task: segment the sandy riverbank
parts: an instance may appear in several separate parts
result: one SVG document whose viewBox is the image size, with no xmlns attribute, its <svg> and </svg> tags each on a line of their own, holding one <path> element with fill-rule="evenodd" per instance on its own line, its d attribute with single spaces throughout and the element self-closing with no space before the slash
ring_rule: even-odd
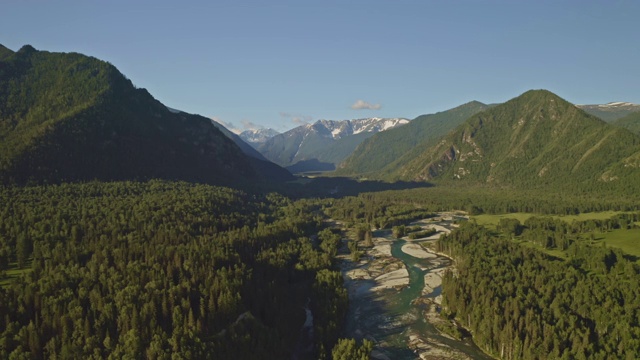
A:
<svg viewBox="0 0 640 360">
<path fill-rule="evenodd" d="M 472 359 L 472 358 L 463 353 L 456 350 L 443 343 L 431 338 L 426 338 L 415 335 L 410 335 L 408 345 L 414 352 L 418 353 L 421 360 L 431 360 L 452 359 L 461 360 Z"/>
<path fill-rule="evenodd" d="M 403 268 L 393 271 L 386 273 L 375 278 L 377 285 L 370 289 L 375 292 L 387 289 L 405 286 L 409 285 L 409 274 L 407 269 L 404 266 Z"/>
<path fill-rule="evenodd" d="M 422 259 L 430 259 L 438 257 L 434 254 L 430 253 L 424 249 L 421 245 L 414 243 L 409 243 L 402 246 L 401 250 L 405 253 L 411 256 Z"/>
<path fill-rule="evenodd" d="M 409 285 L 409 274 L 404 264 L 399 260 L 393 257 L 391 253 L 391 244 L 394 242 L 383 238 L 377 237 L 373 239 L 374 247 L 366 251 L 366 255 L 361 258 L 365 259 L 359 263 L 357 267 L 353 267 L 354 264 L 347 269 L 343 269 L 344 277 L 350 280 L 373 280 L 376 282 L 370 290 L 376 293 L 386 289 L 397 288 Z"/>
<path fill-rule="evenodd" d="M 373 238 L 374 247 L 370 251 L 369 249 L 368 255 L 375 256 L 373 257 L 379 256 L 392 257 L 391 251 L 391 247 L 392 241 L 382 238 Z"/>
<path fill-rule="evenodd" d="M 442 285 L 442 278 L 447 269 L 445 268 L 439 268 L 441 269 L 436 269 L 424 275 L 424 282 L 425 286 L 422 291 L 422 296 L 427 296 L 433 293 L 436 288 Z M 434 298 L 434 302 L 439 305 L 441 304 L 441 296 L 437 296 L 439 297 Z"/>
<path fill-rule="evenodd" d="M 433 292 L 442 284 L 442 278 L 452 260 L 434 252 L 435 242 L 441 236 L 450 232 L 447 222 L 440 219 L 426 219 L 416 222 L 424 229 L 433 228 L 439 232 L 428 238 L 424 239 L 409 240 L 399 249 L 404 253 L 414 258 L 407 263 L 392 256 L 392 245 L 396 240 L 379 237 L 373 237 L 373 247 L 366 249 L 359 263 L 350 262 L 348 255 L 344 255 L 343 272 L 349 292 L 355 326 L 351 331 L 357 337 L 371 338 L 373 332 L 382 329 L 405 329 L 409 331 L 401 335 L 391 335 L 404 337 L 403 344 L 408 348 L 420 359 L 472 359 L 448 341 L 454 338 L 442 333 L 411 327 L 405 327 L 404 322 L 410 323 L 421 317 L 431 324 L 437 327 L 451 322 L 439 315 L 442 299 L 442 295 L 434 296 Z M 409 270 L 413 271 L 413 266 L 429 272 L 424 273 L 424 287 L 420 290 L 407 311 L 399 314 L 385 313 L 386 304 L 396 301 L 395 294 L 410 285 Z M 373 340 L 376 346 L 370 357 L 379 360 L 387 360 L 391 354 L 386 351 L 389 339 L 384 337 Z M 371 322 L 377 325 L 371 327 Z M 376 310 L 371 310 L 372 305 Z"/>
</svg>

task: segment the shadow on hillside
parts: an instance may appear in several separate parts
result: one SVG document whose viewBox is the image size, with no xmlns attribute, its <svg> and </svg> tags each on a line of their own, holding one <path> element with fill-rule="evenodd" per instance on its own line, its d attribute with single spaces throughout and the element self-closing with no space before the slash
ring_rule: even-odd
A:
<svg viewBox="0 0 640 360">
<path fill-rule="evenodd" d="M 326 162 L 322 162 L 317 159 L 310 159 L 306 160 L 300 161 L 290 166 L 288 166 L 285 168 L 293 174 L 297 174 L 311 172 L 316 172 L 335 171 L 335 164 Z"/>
<path fill-rule="evenodd" d="M 361 193 L 368 192 L 374 192 L 390 190 L 400 190 L 431 187 L 432 184 L 424 182 L 395 182 L 391 183 L 379 181 L 367 180 L 358 181 L 350 178 L 340 177 L 323 177 L 313 178 L 299 177 L 296 181 L 288 182 L 282 191 L 288 196 L 296 198 L 306 198 L 310 197 L 321 198 L 339 198 L 347 196 L 355 196 Z"/>
</svg>

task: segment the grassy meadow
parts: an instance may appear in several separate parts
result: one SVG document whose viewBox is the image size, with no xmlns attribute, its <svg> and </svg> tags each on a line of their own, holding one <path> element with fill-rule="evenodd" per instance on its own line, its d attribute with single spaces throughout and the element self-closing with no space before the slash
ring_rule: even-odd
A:
<svg viewBox="0 0 640 360">
<path fill-rule="evenodd" d="M 607 246 L 618 248 L 630 255 L 640 258 L 640 228 L 628 229 L 616 229 L 605 232 L 595 231 L 592 238 L 595 242 L 604 241 Z M 470 220 L 494 230 L 501 219 L 506 218 L 518 219 L 522 224 L 529 218 L 535 216 L 549 216 L 530 213 L 509 213 L 496 215 L 486 214 L 472 216 Z M 583 213 L 576 215 L 551 216 L 551 217 L 568 222 L 590 220 L 590 219 L 599 220 L 608 219 L 623 212 L 609 211 L 601 212 Z M 523 245 L 540 250 L 550 255 L 560 258 L 567 258 L 566 253 L 558 249 L 546 249 L 534 243 L 517 239 Z M 591 233 L 586 233 L 581 236 L 590 238 Z M 640 225 L 639 223 L 635 223 L 636 227 Z"/>
</svg>

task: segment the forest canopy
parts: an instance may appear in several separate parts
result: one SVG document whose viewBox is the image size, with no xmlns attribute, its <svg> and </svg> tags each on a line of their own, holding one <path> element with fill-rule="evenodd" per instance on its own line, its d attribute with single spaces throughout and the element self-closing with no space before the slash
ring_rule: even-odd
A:
<svg viewBox="0 0 640 360">
<path fill-rule="evenodd" d="M 296 347 L 305 318 L 305 306 L 309 306 L 314 314 L 316 353 L 327 357 L 337 339 L 346 308 L 346 298 L 340 274 L 330 269 L 340 237 L 325 231 L 315 243 L 310 237 L 321 229 L 322 223 L 317 204 L 307 201 L 293 202 L 277 194 L 253 195 L 232 189 L 179 182 L 152 181 L 144 183 L 130 182 L 72 184 L 18 188 L 0 188 L 0 313 L 0 358 L 142 358 L 288 358 Z"/>
</svg>

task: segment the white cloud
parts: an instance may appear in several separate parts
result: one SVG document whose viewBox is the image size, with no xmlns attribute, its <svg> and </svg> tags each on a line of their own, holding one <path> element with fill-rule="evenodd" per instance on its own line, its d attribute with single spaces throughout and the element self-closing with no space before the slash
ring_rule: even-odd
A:
<svg viewBox="0 0 640 360">
<path fill-rule="evenodd" d="M 244 131 L 245 130 L 254 130 L 263 129 L 264 127 L 264 126 L 257 124 L 245 119 L 244 118 L 241 122 Z"/>
<path fill-rule="evenodd" d="M 304 125 L 309 123 L 310 122 L 304 119 L 305 118 L 298 117 L 294 117 L 291 119 L 294 124 L 300 125 Z"/>
<path fill-rule="evenodd" d="M 230 131 L 236 134 L 239 134 L 246 130 L 253 130 L 264 129 L 265 127 L 259 124 L 254 123 L 250 120 L 246 119 L 241 120 L 241 126 L 237 126 L 233 123 L 224 121 L 220 118 L 216 116 L 209 118 L 215 122 L 222 125 Z"/>
<path fill-rule="evenodd" d="M 304 125 L 309 123 L 313 120 L 313 116 L 298 114 L 285 112 L 281 112 L 279 113 L 281 117 L 290 119 L 293 123 L 299 126 Z"/>
<path fill-rule="evenodd" d="M 372 104 L 363 100 L 359 99 L 351 106 L 352 109 L 357 110 L 364 109 L 377 110 L 381 108 L 381 104 Z"/>
<path fill-rule="evenodd" d="M 234 124 L 230 122 L 226 122 L 216 116 L 214 116 L 210 118 L 210 119 L 215 122 L 222 125 L 230 131 L 236 134 L 241 134 L 242 130 L 238 128 Z"/>
</svg>

